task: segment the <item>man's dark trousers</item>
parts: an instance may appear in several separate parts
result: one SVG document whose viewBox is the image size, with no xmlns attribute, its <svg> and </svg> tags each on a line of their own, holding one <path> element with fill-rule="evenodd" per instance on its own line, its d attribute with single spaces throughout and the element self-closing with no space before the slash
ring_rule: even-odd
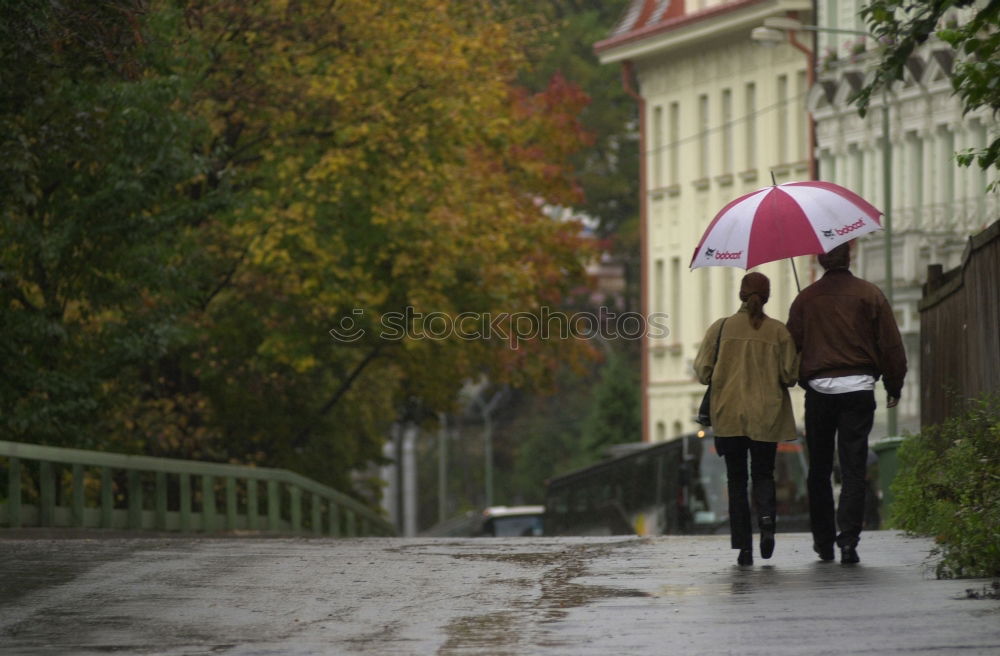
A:
<svg viewBox="0 0 1000 656">
<path fill-rule="evenodd" d="M 835 540 L 839 547 L 857 546 L 863 525 L 865 504 L 865 485 L 869 434 L 872 427 L 876 405 L 874 391 L 860 391 L 826 395 L 807 388 L 805 403 L 806 438 L 809 451 L 808 487 L 811 527 L 815 544 L 820 547 L 832 546 Z M 835 443 L 840 463 L 842 484 L 839 502 L 835 514 L 831 476 L 833 467 Z"/>
<path fill-rule="evenodd" d="M 727 469 L 727 478 L 731 535 L 731 548 L 736 549 L 752 549 L 752 530 L 749 501 L 747 492 L 748 474 L 747 456 L 750 456 L 749 478 L 752 479 L 753 501 L 759 522 L 764 517 L 775 518 L 776 495 L 774 473 L 777 443 L 754 441 L 744 436 L 734 437 L 715 437 L 716 452 L 725 458 Z"/>
</svg>

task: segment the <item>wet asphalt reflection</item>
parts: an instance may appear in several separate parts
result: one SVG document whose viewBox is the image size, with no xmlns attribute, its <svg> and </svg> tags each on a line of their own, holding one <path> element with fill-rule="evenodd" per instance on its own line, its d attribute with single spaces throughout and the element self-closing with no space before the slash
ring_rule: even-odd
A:
<svg viewBox="0 0 1000 656">
<path fill-rule="evenodd" d="M 841 566 L 835 563 L 817 561 L 806 567 L 784 568 L 779 565 L 764 565 L 756 567 L 745 567 L 733 566 L 717 586 L 724 596 L 737 597 L 736 601 L 753 602 L 751 595 L 767 590 L 774 591 L 786 590 L 791 592 L 806 589 L 819 594 L 841 590 L 850 590 L 852 594 L 863 595 L 867 589 L 880 589 L 900 582 L 900 575 L 896 570 L 868 567 L 863 565 Z"/>
</svg>

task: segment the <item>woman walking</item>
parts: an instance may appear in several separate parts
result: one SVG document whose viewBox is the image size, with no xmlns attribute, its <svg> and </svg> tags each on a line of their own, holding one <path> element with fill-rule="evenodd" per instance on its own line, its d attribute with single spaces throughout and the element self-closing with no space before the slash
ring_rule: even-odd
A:
<svg viewBox="0 0 1000 656">
<path fill-rule="evenodd" d="M 725 458 L 727 470 L 731 540 L 732 549 L 739 549 L 738 565 L 753 564 L 752 526 L 747 488 L 748 478 L 748 454 L 750 459 L 749 476 L 760 535 L 760 551 L 763 558 L 770 558 L 773 552 L 776 523 L 776 507 L 774 469 L 778 441 L 796 439 L 793 413 L 788 388 L 795 384 L 799 367 L 799 358 L 794 342 L 783 323 L 764 315 L 763 308 L 770 295 L 769 278 L 755 271 L 743 277 L 739 294 L 742 305 L 738 312 L 713 323 L 706 332 L 694 364 L 699 381 L 710 386 L 710 412 L 717 454 Z"/>
</svg>

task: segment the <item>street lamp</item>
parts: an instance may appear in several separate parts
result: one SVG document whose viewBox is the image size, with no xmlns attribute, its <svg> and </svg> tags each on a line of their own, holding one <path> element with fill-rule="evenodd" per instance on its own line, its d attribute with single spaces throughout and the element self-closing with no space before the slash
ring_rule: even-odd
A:
<svg viewBox="0 0 1000 656">
<path fill-rule="evenodd" d="M 790 17 L 779 16 L 765 19 L 762 27 L 754 28 L 751 32 L 751 39 L 764 45 L 774 45 L 786 39 L 792 45 L 806 54 L 808 62 L 807 78 L 810 87 L 814 82 L 815 53 L 795 40 L 795 32 L 804 31 L 872 36 L 868 31 L 804 25 L 798 20 Z M 888 83 L 883 88 L 882 130 L 883 134 L 883 219 L 885 258 L 885 275 L 884 292 L 891 308 L 893 304 L 892 224 L 892 160 L 890 134 Z M 897 408 L 887 408 L 887 431 L 890 436 L 895 436 L 897 432 Z M 810 160 L 814 167 L 814 153 L 815 143 L 810 143 Z M 816 171 L 813 167 L 812 176 L 816 178 Z M 811 125 L 811 133 L 815 128 Z"/>
</svg>

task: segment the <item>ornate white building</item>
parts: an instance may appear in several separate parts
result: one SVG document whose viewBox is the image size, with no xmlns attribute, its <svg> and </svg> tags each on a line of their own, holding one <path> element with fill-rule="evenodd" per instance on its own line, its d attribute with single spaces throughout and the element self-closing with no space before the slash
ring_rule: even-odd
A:
<svg viewBox="0 0 1000 656">
<path fill-rule="evenodd" d="M 635 0 L 609 37 L 594 47 L 603 63 L 618 63 L 639 104 L 642 145 L 642 279 L 644 312 L 669 314 L 670 336 L 644 343 L 642 380 L 644 440 L 657 442 L 695 429 L 692 419 L 704 389 L 694 381 L 691 363 L 708 324 L 738 308 L 737 291 L 743 270 L 726 268 L 688 269 L 692 251 L 711 219 L 730 200 L 771 183 L 810 178 L 814 160 L 819 179 L 834 181 L 855 190 L 881 209 L 886 209 L 882 153 L 881 95 L 876 95 L 868 116 L 862 119 L 846 99 L 865 81 L 872 43 L 840 34 L 802 32 L 770 49 L 751 40 L 751 31 L 773 17 L 790 17 L 826 28 L 863 30 L 859 0 L 817 2 L 818 16 L 812 16 L 812 0 Z M 916 308 L 928 263 L 957 264 L 968 235 L 996 219 L 998 198 L 986 195 L 987 178 L 978 168 L 957 168 L 952 158 L 953 151 L 984 146 L 997 129 L 986 113 L 964 115 L 947 79 L 953 62 L 950 49 L 932 40 L 911 58 L 906 82 L 895 85 L 888 96 L 890 108 L 893 305 L 907 345 L 910 370 L 899 411 L 899 430 L 916 429 L 919 416 L 919 316 Z M 783 321 L 797 288 L 788 261 L 759 267 L 772 280 L 772 298 L 764 310 Z M 885 285 L 885 236 L 877 232 L 861 240 L 853 271 L 876 284 Z M 802 288 L 818 275 L 813 258 L 798 258 L 797 269 Z M 886 435 L 886 418 L 880 412 L 872 438 Z M 808 84 L 810 55 L 817 64 L 815 84 Z M 815 144 L 810 158 L 810 110 L 815 121 Z M 795 395 L 797 424 L 803 423 L 801 394 Z"/>
<path fill-rule="evenodd" d="M 891 215 L 892 303 L 906 345 L 909 370 L 898 412 L 898 432 L 919 430 L 919 382 L 920 362 L 918 306 L 928 264 L 943 264 L 946 270 L 958 265 L 968 238 L 998 218 L 998 195 L 987 193 L 988 175 L 978 167 L 957 167 L 953 153 L 970 148 L 982 148 L 996 135 L 997 125 L 986 109 L 964 115 L 959 99 L 953 96 L 950 75 L 954 60 L 954 49 L 933 37 L 910 56 L 904 80 L 893 85 L 888 94 L 876 93 L 865 119 L 848 100 L 853 92 L 867 81 L 878 56 L 875 42 L 864 37 L 822 32 L 818 34 L 819 49 L 817 82 L 810 91 L 808 105 L 815 119 L 819 178 L 848 186 Z M 860 239 L 854 269 L 857 274 L 886 290 L 886 234 L 876 233 Z M 819 26 L 828 28 L 865 30 L 858 12 L 864 3 L 859 0 L 819 3 Z M 883 110 L 887 99 L 889 110 L 890 176 L 891 202 L 887 202 L 883 155 Z M 880 412 L 872 437 L 885 433 L 886 418 Z M 966 16 L 956 11 L 945 20 L 963 21 Z"/>
</svg>

